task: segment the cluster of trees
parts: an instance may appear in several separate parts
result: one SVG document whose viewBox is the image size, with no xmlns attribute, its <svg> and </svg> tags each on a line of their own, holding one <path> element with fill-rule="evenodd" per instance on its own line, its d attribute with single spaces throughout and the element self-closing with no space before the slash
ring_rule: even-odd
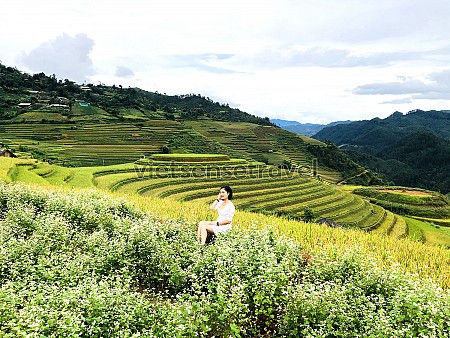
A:
<svg viewBox="0 0 450 338">
<path fill-rule="evenodd" d="M 76 94 L 80 94 L 82 91 L 76 83 L 67 79 L 63 80 L 58 80 L 55 75 L 48 76 L 43 73 L 39 73 L 31 75 L 20 71 L 15 68 L 5 66 L 0 63 L 0 79 L 1 89 L 5 92 L 20 94 L 27 90 L 31 90 L 53 92 L 59 96 L 72 96 Z"/>
<path fill-rule="evenodd" d="M 374 153 L 369 148 L 357 148 L 347 149 L 347 153 L 355 160 L 382 174 L 397 185 L 417 187 L 438 191 L 446 194 L 450 192 L 450 141 L 446 140 L 428 132 L 417 132 L 403 138 L 403 139 L 383 149 L 383 151 Z"/>
<path fill-rule="evenodd" d="M 18 103 L 25 102 L 36 103 L 37 99 L 33 92 L 39 92 L 41 96 L 45 94 L 46 102 L 51 103 L 59 102 L 56 98 L 61 97 L 67 98 L 70 102 L 82 94 L 81 87 L 74 82 L 67 79 L 63 80 L 58 80 L 55 75 L 48 76 L 43 73 L 39 73 L 31 75 L 20 71 L 15 68 L 5 66 L 0 63 L 0 119 L 7 120 L 13 118 L 22 112 L 17 107 Z"/>
</svg>

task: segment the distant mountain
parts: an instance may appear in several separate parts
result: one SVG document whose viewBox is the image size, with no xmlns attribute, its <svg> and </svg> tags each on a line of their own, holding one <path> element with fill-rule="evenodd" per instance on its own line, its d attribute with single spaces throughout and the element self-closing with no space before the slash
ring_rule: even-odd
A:
<svg viewBox="0 0 450 338">
<path fill-rule="evenodd" d="M 305 123 L 301 123 L 297 121 L 293 121 L 278 119 L 271 119 L 270 121 L 274 124 L 286 130 L 299 134 L 309 136 L 313 135 L 317 133 L 324 128 L 328 126 L 333 126 L 339 124 L 347 124 L 352 121 L 338 121 L 327 124 L 319 124 Z"/>
<path fill-rule="evenodd" d="M 346 125 L 337 125 L 324 128 L 312 137 L 319 140 L 332 142 L 344 150 L 356 161 L 368 167 L 385 175 L 387 179 L 398 185 L 413 186 L 436 190 L 446 193 L 450 192 L 450 111 L 429 111 L 415 110 L 404 114 L 397 112 L 384 119 L 376 118 L 370 120 L 354 122 Z"/>
<path fill-rule="evenodd" d="M 450 111 L 446 110 L 442 111 L 431 111 L 416 110 L 403 114 L 400 112 L 396 112 L 384 119 L 376 118 L 369 120 L 357 121 L 346 125 L 328 126 L 316 133 L 313 137 L 320 140 L 329 140 L 337 145 L 348 144 L 361 146 L 368 145 L 376 148 L 383 147 L 399 140 L 410 133 L 418 131 L 428 131 L 446 139 L 450 139 Z"/>
<path fill-rule="evenodd" d="M 286 120 L 280 119 L 270 119 L 271 122 L 280 127 L 283 127 L 293 125 L 301 125 L 301 123 L 297 121 Z M 311 125 L 317 125 L 315 124 L 308 124 Z"/>
</svg>

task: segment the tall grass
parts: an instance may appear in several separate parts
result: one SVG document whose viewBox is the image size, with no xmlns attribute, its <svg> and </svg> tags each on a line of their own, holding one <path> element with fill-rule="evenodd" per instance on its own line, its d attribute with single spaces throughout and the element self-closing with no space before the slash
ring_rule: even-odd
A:
<svg viewBox="0 0 450 338">
<path fill-rule="evenodd" d="M 369 233 L 357 230 L 332 229 L 327 227 L 282 219 L 277 217 L 241 211 L 237 210 L 234 222 L 235 226 L 245 230 L 255 226 L 259 228 L 270 228 L 278 234 L 295 239 L 307 250 L 313 252 L 324 251 L 342 251 L 350 247 L 358 247 L 361 251 L 374 257 L 380 266 L 386 266 L 399 265 L 405 271 L 416 275 L 422 278 L 430 278 L 443 287 L 450 288 L 450 250 L 443 248 L 429 246 L 407 239 L 401 239 L 377 233 Z M 169 199 L 160 199 L 152 197 L 141 197 L 133 193 L 124 195 L 143 209 L 148 210 L 162 217 L 170 219 L 183 219 L 195 225 L 201 219 L 214 219 L 215 215 L 210 212 L 205 204 L 190 202 L 180 202 Z M 74 177 L 67 182 L 66 186 L 72 188 L 76 186 L 92 186 L 92 174 L 103 167 L 85 168 L 74 171 Z M 16 166 L 16 174 L 26 182 L 43 185 L 50 185 L 46 180 L 20 166 Z M 4 172 L 0 177 L 7 178 L 7 174 L 20 159 L 0 159 L 0 169 Z M 110 169 L 117 169 L 115 165 Z M 119 192 L 114 196 L 120 196 Z"/>
</svg>

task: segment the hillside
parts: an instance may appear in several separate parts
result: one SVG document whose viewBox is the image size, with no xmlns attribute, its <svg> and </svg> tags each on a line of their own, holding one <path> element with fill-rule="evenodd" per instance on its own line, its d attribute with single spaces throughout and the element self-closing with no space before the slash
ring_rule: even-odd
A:
<svg viewBox="0 0 450 338">
<path fill-rule="evenodd" d="M 428 238 L 431 233 L 420 219 L 408 220 L 330 183 L 351 177 L 372 183 L 377 177 L 352 161 L 334 145 L 285 131 L 260 119 L 194 95 L 174 97 L 132 89 L 92 85 L 82 86 L 38 74 L 37 78 L 20 87 L 15 80 L 2 87 L 1 142 L 17 153 L 19 158 L 0 157 L 0 336 L 137 337 L 294 337 L 302 336 L 383 337 L 411 336 L 444 337 L 449 335 L 450 282 L 448 236 L 440 243 Z M 216 238 L 213 245 L 199 246 L 194 232 L 198 221 L 215 217 L 208 207 L 218 185 L 232 184 L 235 194 L 236 211 L 231 232 Z M 337 221 L 346 228 L 337 228 L 300 221 L 306 210 Z M 447 201 L 438 194 L 425 202 L 431 207 Z M 15 76 L 34 79 L 13 69 L 7 70 Z M 165 103 L 158 105 L 148 98 L 154 95 Z M 72 87 L 74 94 L 57 92 Z"/>
<path fill-rule="evenodd" d="M 334 186 L 310 177 L 307 173 L 273 167 L 260 162 L 250 162 L 240 159 L 230 159 L 226 156 L 207 154 L 158 154 L 149 159 L 143 159 L 135 163 L 106 166 L 67 168 L 33 160 L 0 158 L 0 178 L 8 182 L 22 182 L 44 186 L 53 186 L 70 188 L 96 188 L 107 191 L 152 198 L 163 198 L 169 203 L 173 201 L 192 202 L 196 205 L 207 207 L 211 199 L 211 193 L 222 185 L 232 185 L 235 198 L 234 203 L 238 209 L 282 217 L 284 219 L 305 220 L 305 212 L 310 212 L 315 220 L 332 220 L 340 227 L 359 229 L 376 234 L 383 234 L 395 239 L 408 238 L 428 245 L 449 248 L 450 242 L 450 234 L 448 206 L 442 202 L 437 209 L 435 202 L 432 207 L 434 212 L 408 212 L 404 210 L 416 210 L 405 205 L 405 198 L 394 205 L 388 201 L 371 198 L 369 204 L 366 197 L 360 197 L 357 189 L 353 195 L 346 190 L 352 186 Z M 416 216 L 428 216 L 408 225 L 401 215 Z"/>
<path fill-rule="evenodd" d="M 90 112 L 99 114 L 99 120 L 115 120 L 147 118 L 152 119 L 173 119 L 177 118 L 194 119 L 199 116 L 205 116 L 218 120 L 238 122 L 249 122 L 264 125 L 272 125 L 267 118 L 261 118 L 213 101 L 208 98 L 193 94 L 171 96 L 155 92 L 150 92 L 135 88 L 122 88 L 122 86 L 111 86 L 87 84 L 81 86 L 70 80 L 59 80 L 54 76 L 48 76 L 43 73 L 31 75 L 0 64 L 0 118 L 4 120 L 9 119 L 13 122 L 28 121 L 29 117 L 25 114 L 30 111 L 45 112 L 59 112 L 63 115 L 60 122 L 70 122 L 73 108 L 77 114 L 78 103 L 86 103 L 81 107 L 90 106 L 95 106 L 97 111 Z M 46 120 L 44 116 L 40 116 L 43 120 L 50 121 L 54 120 L 50 114 Z M 35 117 L 35 121 L 39 121 L 39 117 Z"/>
<path fill-rule="evenodd" d="M 351 167 L 335 166 L 329 167 L 317 154 L 310 152 L 309 145 L 327 146 L 310 138 L 288 132 L 274 125 L 266 118 L 258 117 L 195 94 L 170 96 L 161 93 L 144 91 L 138 88 L 125 88 L 100 84 L 79 85 L 69 80 L 60 80 L 42 73 L 30 75 L 0 64 L 0 143 L 23 157 L 30 157 L 65 166 L 89 166 L 117 164 L 131 162 L 156 153 L 210 153 L 225 154 L 231 157 L 259 161 L 272 165 L 285 167 L 300 166 L 312 170 L 323 179 L 332 182 L 337 182 L 360 173 L 365 169 L 353 163 Z"/>
<path fill-rule="evenodd" d="M 387 180 L 391 181 L 397 185 L 417 187 L 440 191 L 444 193 L 450 192 L 450 141 L 450 111 L 426 111 L 416 110 L 404 115 L 398 112 L 384 119 L 377 118 L 367 121 L 359 121 L 348 124 L 324 128 L 313 137 L 319 140 L 331 141 L 349 154 L 353 160 L 385 176 Z"/>
</svg>

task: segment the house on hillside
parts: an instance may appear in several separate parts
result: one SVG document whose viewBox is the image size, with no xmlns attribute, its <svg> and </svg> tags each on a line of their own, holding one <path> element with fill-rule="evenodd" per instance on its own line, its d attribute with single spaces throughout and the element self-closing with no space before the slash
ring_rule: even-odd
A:
<svg viewBox="0 0 450 338">
<path fill-rule="evenodd" d="M 68 98 L 64 97 L 57 97 L 57 100 L 60 102 L 65 104 L 70 102 L 70 100 Z"/>
<path fill-rule="evenodd" d="M 68 109 L 69 107 L 68 105 L 64 104 L 49 104 L 48 107 L 51 108 L 61 108 Z"/>
<path fill-rule="evenodd" d="M 336 228 L 341 227 L 343 226 L 330 219 L 324 218 L 321 219 L 317 220 L 315 223 L 322 225 L 324 224 L 330 227 Z"/>
<path fill-rule="evenodd" d="M 17 158 L 17 157 L 14 153 L 7 149 L 3 149 L 5 148 L 1 149 L 0 150 L 0 157 L 6 157 Z"/>
<path fill-rule="evenodd" d="M 84 107 L 88 107 L 90 104 L 89 103 L 84 101 L 85 100 L 76 100 L 76 104 L 77 102 L 79 106 Z"/>
</svg>

